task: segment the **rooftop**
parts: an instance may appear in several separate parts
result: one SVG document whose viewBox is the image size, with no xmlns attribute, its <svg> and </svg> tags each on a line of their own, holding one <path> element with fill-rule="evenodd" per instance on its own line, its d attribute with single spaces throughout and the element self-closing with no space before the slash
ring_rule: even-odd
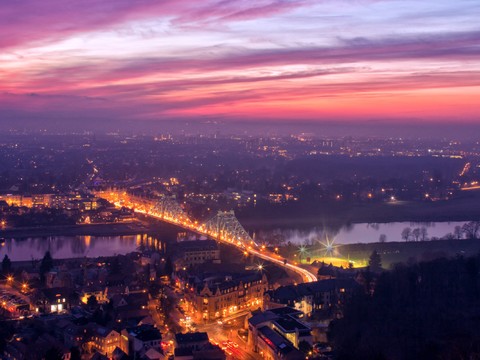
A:
<svg viewBox="0 0 480 360">
<path fill-rule="evenodd" d="M 179 344 L 185 344 L 195 342 L 201 342 L 205 341 L 207 342 L 209 341 L 208 334 L 205 332 L 189 332 L 189 333 L 182 334 L 184 333 L 179 333 L 175 334 L 175 339 L 178 345 Z"/>
<path fill-rule="evenodd" d="M 303 330 L 308 331 L 311 329 L 297 320 L 290 317 L 283 317 L 277 319 L 273 321 L 273 323 L 279 326 L 279 327 L 287 332 L 293 332 L 297 329 L 301 331 Z"/>
<path fill-rule="evenodd" d="M 144 342 L 146 341 L 161 340 L 161 335 L 160 331 L 156 328 L 150 325 L 141 325 L 134 328 L 130 328 L 127 330 L 129 334 Z"/>
<path fill-rule="evenodd" d="M 291 344 L 290 342 L 285 339 L 280 335 L 276 332 L 267 326 L 263 326 L 258 330 L 260 338 L 266 342 L 271 348 L 283 354 L 287 354 L 293 351 L 297 351 Z M 302 353 L 302 357 L 304 357 L 303 355 Z"/>
</svg>

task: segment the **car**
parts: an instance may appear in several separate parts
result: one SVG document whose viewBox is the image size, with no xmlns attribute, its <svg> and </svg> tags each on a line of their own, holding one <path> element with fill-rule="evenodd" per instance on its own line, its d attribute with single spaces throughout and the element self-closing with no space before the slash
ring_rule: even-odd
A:
<svg viewBox="0 0 480 360">
<path fill-rule="evenodd" d="M 239 346 L 237 343 L 230 340 L 228 340 L 229 345 L 233 346 L 234 348 L 238 348 Z"/>
</svg>

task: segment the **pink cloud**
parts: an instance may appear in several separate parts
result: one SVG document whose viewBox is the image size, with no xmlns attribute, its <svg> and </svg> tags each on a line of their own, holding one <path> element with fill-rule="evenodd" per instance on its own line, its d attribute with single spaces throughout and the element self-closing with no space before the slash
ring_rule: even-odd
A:
<svg viewBox="0 0 480 360">
<path fill-rule="evenodd" d="M 0 39 L 0 48 L 8 48 L 30 43 L 44 43 L 59 40 L 76 33 L 87 32 L 103 29 L 107 29 L 130 20 L 137 20 L 167 17 L 172 18 L 172 24 L 182 24 L 199 22 L 206 25 L 209 21 L 220 22 L 236 19 L 246 19 L 260 17 L 289 10 L 302 5 L 305 1 L 298 2 L 281 0 L 261 1 L 253 7 L 251 1 L 244 0 L 240 1 L 227 0 L 219 1 L 207 0 L 203 1 L 185 0 L 118 0 L 112 1 L 90 0 L 77 1 L 55 0 L 16 0 L 0 5 L 0 25 L 2 32 Z"/>
</svg>

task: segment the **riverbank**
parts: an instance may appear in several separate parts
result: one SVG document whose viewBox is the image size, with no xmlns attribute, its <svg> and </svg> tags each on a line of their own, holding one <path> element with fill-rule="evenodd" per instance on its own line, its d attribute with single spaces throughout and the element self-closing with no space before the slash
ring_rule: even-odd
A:
<svg viewBox="0 0 480 360">
<path fill-rule="evenodd" d="M 61 236 L 74 236 L 81 235 L 104 236 L 127 235 L 132 235 L 150 232 L 153 228 L 146 223 L 138 221 L 134 221 L 126 223 L 113 223 L 91 224 L 64 225 L 60 226 L 29 227 L 9 229 L 0 231 L 0 238 L 2 237 L 7 239 L 12 238 L 18 239 L 32 237 Z"/>
<path fill-rule="evenodd" d="M 178 232 L 184 231 L 179 227 L 144 216 L 138 213 L 136 218 L 130 222 L 114 223 L 85 224 L 50 226 L 12 228 L 0 231 L 0 238 L 8 239 L 13 238 L 19 239 L 23 238 L 34 237 L 61 236 L 80 236 L 84 235 L 99 236 L 133 235 L 140 234 L 153 234 L 161 232 L 171 238 L 175 239 Z"/>
<path fill-rule="evenodd" d="M 358 223 L 423 222 L 436 222 L 471 221 L 480 220 L 480 191 L 470 191 L 455 199 L 429 202 L 416 202 L 398 201 L 379 203 L 367 203 L 319 202 L 307 204 L 303 203 L 290 203 L 279 205 L 260 206 L 253 209 L 245 209 L 238 212 L 237 216 L 244 227 L 251 231 L 274 229 L 294 228 L 301 229 L 324 226 L 333 229 L 340 228 L 346 225 Z"/>
<path fill-rule="evenodd" d="M 462 256 L 468 257 L 480 254 L 480 239 L 463 240 L 452 240 L 441 240 L 410 242 L 400 242 L 370 243 L 339 245 L 336 248 L 337 256 L 354 262 L 356 266 L 367 266 L 371 253 L 375 250 L 380 254 L 383 266 L 386 270 L 396 263 L 408 263 L 432 260 L 436 258 Z M 325 252 L 323 248 L 314 247 L 309 249 L 307 256 L 310 256 L 310 260 L 312 261 L 323 256 Z"/>
</svg>

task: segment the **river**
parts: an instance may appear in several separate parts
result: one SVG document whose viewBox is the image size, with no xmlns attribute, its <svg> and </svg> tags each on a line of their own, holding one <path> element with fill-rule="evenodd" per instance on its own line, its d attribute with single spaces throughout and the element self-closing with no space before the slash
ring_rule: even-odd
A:
<svg viewBox="0 0 480 360">
<path fill-rule="evenodd" d="M 141 246 L 157 249 L 164 249 L 165 244 L 156 238 L 140 234 L 138 235 L 112 236 L 63 236 L 35 237 L 19 239 L 8 239 L 0 247 L 0 260 L 7 254 L 12 261 L 28 261 L 32 259 L 41 259 L 48 250 L 54 259 L 109 256 L 137 251 Z M 318 242 L 331 242 L 338 244 L 371 243 L 380 241 L 380 236 L 383 235 L 386 242 L 405 241 L 401 235 L 403 230 L 408 227 L 412 229 L 425 227 L 427 239 L 444 237 L 447 233 L 453 233 L 455 226 L 461 226 L 466 222 L 437 222 L 425 223 L 393 222 L 391 223 L 377 223 L 373 224 L 363 223 L 348 225 L 335 230 L 331 229 L 324 230 L 320 227 L 306 230 L 294 229 L 282 229 L 263 231 L 258 231 L 255 235 L 257 242 L 269 242 L 273 244 L 291 243 L 299 245 L 304 244 L 314 244 Z"/>
<path fill-rule="evenodd" d="M 28 261 L 34 259 L 41 259 L 48 250 L 54 259 L 109 256 L 120 254 L 124 254 L 135 251 L 142 247 L 147 247 L 155 249 L 160 249 L 164 248 L 165 244 L 157 239 L 146 235 L 138 234 L 140 235 L 112 236 L 60 236 L 36 237 L 17 239 L 8 239 L 0 247 L 0 259 L 2 259 L 6 253 L 12 261 Z"/>
</svg>

